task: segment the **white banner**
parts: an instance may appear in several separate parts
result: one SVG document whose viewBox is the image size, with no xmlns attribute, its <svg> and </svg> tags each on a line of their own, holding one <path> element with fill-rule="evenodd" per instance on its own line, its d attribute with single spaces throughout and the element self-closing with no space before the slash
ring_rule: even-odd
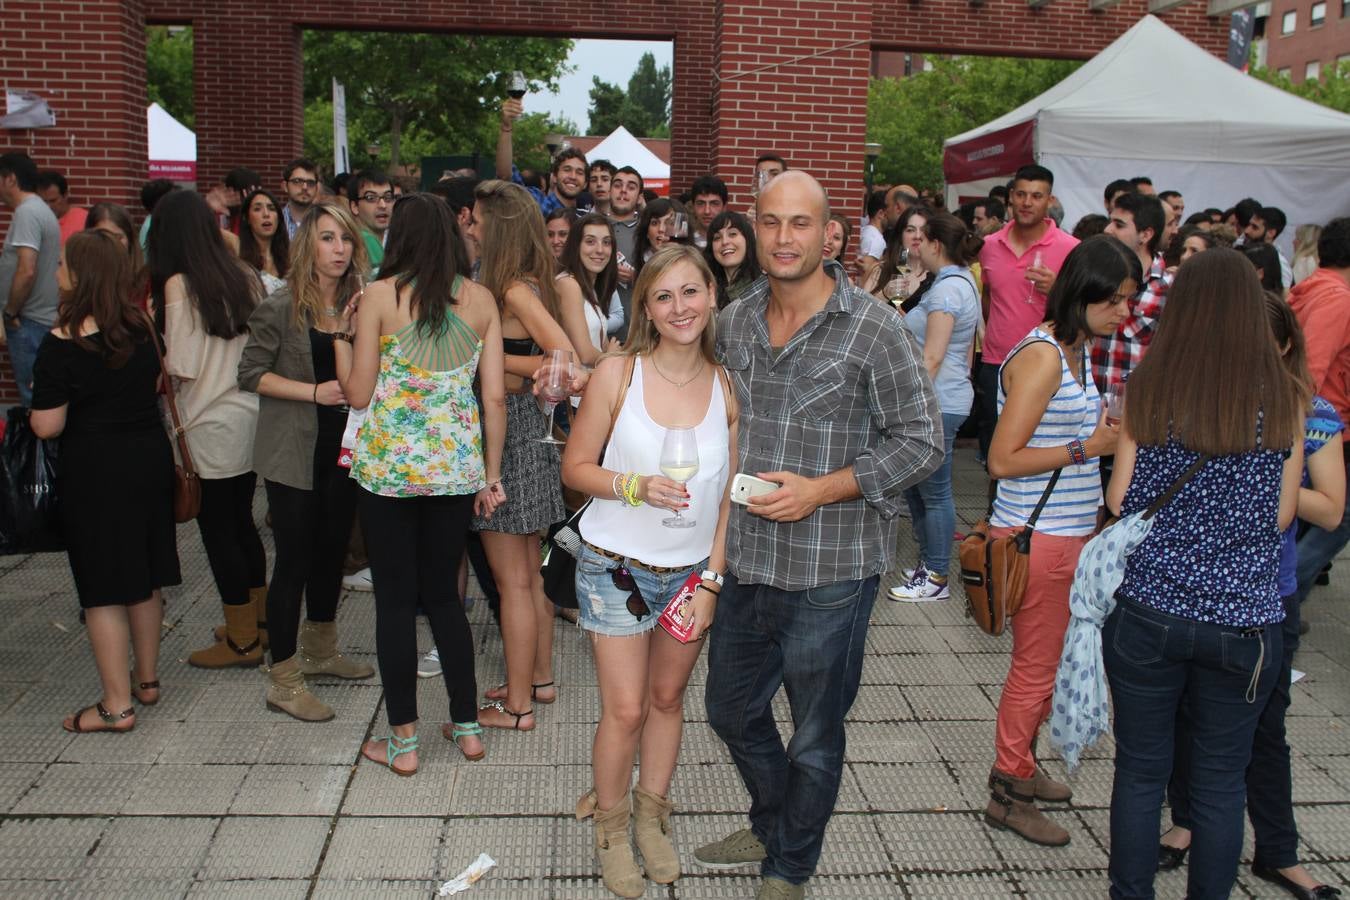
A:
<svg viewBox="0 0 1350 900">
<path fill-rule="evenodd" d="M 347 119 L 345 101 L 345 87 L 334 78 L 332 84 L 334 174 L 350 172 L 347 127 Z"/>
</svg>

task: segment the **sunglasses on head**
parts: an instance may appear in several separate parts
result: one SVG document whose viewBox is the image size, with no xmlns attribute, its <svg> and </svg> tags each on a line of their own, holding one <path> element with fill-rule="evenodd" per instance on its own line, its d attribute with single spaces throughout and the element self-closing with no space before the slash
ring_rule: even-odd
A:
<svg viewBox="0 0 1350 900">
<path fill-rule="evenodd" d="M 613 585 L 620 590 L 630 592 L 625 605 L 628 612 L 638 620 L 642 619 L 650 612 L 630 570 L 623 565 L 609 570 Z"/>
</svg>

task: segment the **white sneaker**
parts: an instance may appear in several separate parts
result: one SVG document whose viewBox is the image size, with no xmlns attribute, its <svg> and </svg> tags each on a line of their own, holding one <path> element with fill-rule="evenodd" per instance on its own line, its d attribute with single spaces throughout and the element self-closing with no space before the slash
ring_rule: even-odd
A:
<svg viewBox="0 0 1350 900">
<path fill-rule="evenodd" d="M 373 592 L 373 580 L 370 567 L 367 567 L 343 578 L 342 584 L 344 589 L 365 592 Z"/>
<path fill-rule="evenodd" d="M 936 583 L 925 574 L 908 581 L 891 587 L 888 592 L 890 599 L 902 602 L 932 602 L 945 600 L 950 597 L 948 583 Z"/>
<path fill-rule="evenodd" d="M 902 584 L 912 581 L 917 577 L 922 576 L 926 577 L 928 573 L 922 563 L 915 568 L 906 568 L 901 570 Z"/>
<path fill-rule="evenodd" d="M 443 675 L 438 650 L 434 647 L 419 661 L 417 669 L 417 674 L 419 678 L 431 678 Z"/>
</svg>

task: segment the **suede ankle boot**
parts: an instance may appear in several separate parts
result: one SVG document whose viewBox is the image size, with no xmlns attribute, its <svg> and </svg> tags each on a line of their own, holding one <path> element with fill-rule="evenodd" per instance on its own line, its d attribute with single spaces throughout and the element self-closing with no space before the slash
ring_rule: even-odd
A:
<svg viewBox="0 0 1350 900">
<path fill-rule="evenodd" d="M 353 661 L 343 656 L 338 648 L 336 622 L 314 622 L 306 619 L 302 624 L 299 634 L 299 649 L 298 656 L 301 672 L 306 675 L 325 675 L 347 679 L 362 679 L 371 677 L 375 671 L 370 665 Z"/>
<path fill-rule="evenodd" d="M 635 842 L 642 855 L 644 867 L 647 877 L 656 883 L 669 884 L 677 880 L 681 873 L 678 856 L 670 839 L 670 815 L 673 808 L 668 799 L 647 791 L 639 784 L 633 791 L 634 810 L 633 817 Z"/>
<path fill-rule="evenodd" d="M 625 796 L 621 802 L 607 811 L 591 807 L 594 820 L 596 853 L 601 865 L 602 879 L 607 889 L 618 896 L 626 898 L 639 898 L 645 893 L 646 883 L 637 865 L 629 837 L 630 809 L 629 797 Z M 582 817 L 579 803 L 578 818 Z"/>
<path fill-rule="evenodd" d="M 267 618 L 266 607 L 267 587 L 249 588 L 249 605 L 254 611 L 256 618 L 259 639 L 262 651 L 271 649 L 267 629 Z M 226 625 L 218 625 L 212 633 L 217 641 L 224 641 L 226 633 Z"/>
<path fill-rule="evenodd" d="M 288 659 L 274 664 L 266 669 L 269 679 L 269 685 L 266 696 L 266 704 L 268 708 L 285 713 L 302 721 L 313 722 L 327 721 L 335 717 L 332 708 L 323 703 L 308 690 L 295 655 Z"/>
<path fill-rule="evenodd" d="M 1038 735 L 1032 742 L 1031 751 L 1036 767 L 1036 774 L 1034 780 L 1034 795 L 1037 800 L 1048 802 L 1061 803 L 1068 802 L 1073 798 L 1072 789 L 1067 785 L 1054 780 L 1039 763 L 1037 753 Z"/>
<path fill-rule="evenodd" d="M 989 776 L 991 795 L 986 811 L 986 821 L 996 827 L 1011 830 L 1030 842 L 1047 846 L 1065 846 L 1071 841 L 1069 833 L 1044 815 L 1035 805 L 1034 778 L 1020 779 L 994 767 Z"/>
<path fill-rule="evenodd" d="M 226 632 L 223 639 L 216 642 L 210 647 L 190 653 L 188 663 L 195 667 L 214 669 L 237 666 L 256 667 L 262 662 L 262 652 L 253 609 L 250 604 L 224 606 L 226 622 Z"/>
</svg>

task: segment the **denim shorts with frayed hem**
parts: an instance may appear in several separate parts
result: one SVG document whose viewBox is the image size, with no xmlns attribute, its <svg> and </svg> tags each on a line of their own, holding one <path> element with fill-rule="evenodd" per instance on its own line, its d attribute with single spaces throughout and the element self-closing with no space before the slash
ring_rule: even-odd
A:
<svg viewBox="0 0 1350 900">
<path fill-rule="evenodd" d="M 579 626 L 587 631 L 601 636 L 631 636 L 643 634 L 657 626 L 657 620 L 665 606 L 691 574 L 706 567 L 706 559 L 686 568 L 663 574 L 654 573 L 628 560 L 624 561 L 640 593 L 643 615 L 639 618 L 627 608 L 631 591 L 621 589 L 614 584 L 613 573 L 621 564 L 596 552 L 583 543 L 577 563 L 576 591 L 579 607 Z M 633 608 L 639 608 L 636 600 Z"/>
</svg>

